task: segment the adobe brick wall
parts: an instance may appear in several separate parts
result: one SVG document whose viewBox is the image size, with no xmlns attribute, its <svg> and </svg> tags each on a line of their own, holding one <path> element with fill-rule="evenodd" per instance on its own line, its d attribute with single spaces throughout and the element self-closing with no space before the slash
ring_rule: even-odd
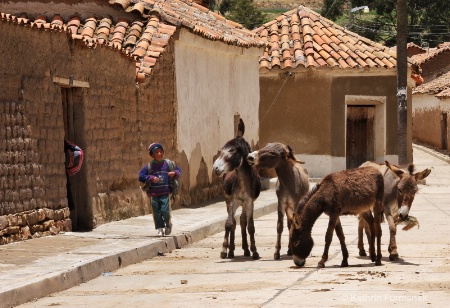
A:
<svg viewBox="0 0 450 308">
<path fill-rule="evenodd" d="M 75 126 L 75 143 L 81 147 L 85 153 L 83 166 L 78 174 L 71 178 L 76 182 L 77 206 L 77 220 L 74 227 L 79 230 L 89 230 L 107 222 L 150 213 L 149 199 L 139 190 L 138 172 L 150 159 L 147 149 L 150 143 L 157 141 L 164 145 L 166 156 L 176 161 L 182 170 L 181 193 L 173 207 L 186 206 L 222 196 L 221 179 L 208 180 L 208 166 L 203 162 L 195 173 L 204 176 L 193 190 L 189 179 L 189 162 L 185 153 L 178 150 L 177 129 L 177 99 L 175 91 L 174 48 L 173 40 L 159 59 L 151 77 L 141 84 L 135 83 L 135 62 L 122 56 L 120 52 L 99 46 L 95 49 L 88 49 L 80 42 L 73 41 L 64 33 L 32 29 L 1 21 L 0 36 L 5 44 L 0 44 L 0 83 L 0 181 L 0 244 L 23 239 L 71 230 L 71 213 L 68 208 L 63 148 L 64 128 L 61 85 L 54 83 L 54 77 L 69 78 L 89 84 L 89 87 L 75 87 L 68 90 L 73 93 Z"/>
<path fill-rule="evenodd" d="M 122 58 L 120 53 L 104 47 L 93 50 L 72 41 L 63 33 L 49 33 L 2 22 L 0 26 L 0 36 L 5 44 L 0 45 L 0 80 L 3 85 L 0 89 L 0 243 L 31 237 L 43 231 L 56 232 L 55 225 L 61 230 L 70 230 L 70 220 L 67 205 L 63 147 L 64 130 L 63 125 L 61 87 L 53 82 L 53 77 L 69 78 L 72 74 L 75 80 L 89 82 L 89 88 L 73 88 L 77 133 L 75 142 L 83 148 L 85 155 L 82 171 L 76 175 L 83 184 L 86 194 L 80 198 L 78 223 L 81 229 L 91 229 L 105 222 L 149 213 L 148 198 L 140 191 L 137 179 L 139 170 L 149 159 L 147 149 L 149 143 L 156 140 L 165 144 L 167 155 L 181 159 L 182 155 L 174 151 L 176 144 L 175 130 L 176 120 L 172 47 L 170 45 L 156 70 L 158 77 L 138 86 L 135 82 L 135 62 Z M 41 212 L 37 220 L 27 217 Z M 46 227 L 36 227 L 40 224 Z"/>
<path fill-rule="evenodd" d="M 431 59 L 422 64 L 421 63 L 422 74 L 421 74 L 424 79 L 425 83 L 430 81 L 449 71 L 450 69 L 450 50 L 446 50 L 448 51 L 444 51 Z"/>
</svg>

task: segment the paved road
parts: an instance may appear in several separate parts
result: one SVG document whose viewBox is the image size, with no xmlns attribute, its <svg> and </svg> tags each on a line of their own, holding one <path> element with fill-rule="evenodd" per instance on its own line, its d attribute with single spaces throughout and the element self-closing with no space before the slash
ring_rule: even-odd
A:
<svg viewBox="0 0 450 308">
<path fill-rule="evenodd" d="M 376 267 L 367 258 L 358 256 L 357 241 L 357 219 L 351 215 L 341 218 L 350 255 L 348 268 L 340 268 L 341 256 L 338 240 L 334 237 L 330 252 L 330 256 L 325 269 L 317 269 L 316 265 L 322 253 L 327 217 L 322 215 L 313 228 L 312 235 L 315 241 L 315 246 L 304 268 L 297 268 L 289 257 L 284 254 L 280 261 L 273 260 L 276 218 L 275 212 L 256 219 L 257 245 L 261 259 L 255 261 L 243 256 L 238 239 L 235 259 L 220 259 L 220 247 L 225 232 L 220 232 L 181 249 L 111 272 L 75 287 L 20 306 L 25 307 L 193 307 L 211 305 L 215 307 L 299 307 L 362 307 L 367 305 L 405 307 L 445 307 L 450 300 L 450 247 L 449 243 L 450 233 L 450 165 L 415 146 L 414 155 L 418 170 L 431 167 L 432 171 L 416 197 L 411 214 L 418 218 L 420 226 L 407 231 L 398 230 L 397 240 L 401 261 L 389 262 L 387 249 L 388 231 L 387 223 L 383 225 L 383 266 Z M 282 252 L 286 253 L 287 231 L 283 233 Z"/>
</svg>

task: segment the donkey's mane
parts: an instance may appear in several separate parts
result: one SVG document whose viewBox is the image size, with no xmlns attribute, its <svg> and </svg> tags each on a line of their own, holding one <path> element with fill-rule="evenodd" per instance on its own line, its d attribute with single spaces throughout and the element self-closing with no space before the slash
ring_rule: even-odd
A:
<svg viewBox="0 0 450 308">
<path fill-rule="evenodd" d="M 296 212 L 299 213 L 300 213 L 306 204 L 312 196 L 316 193 L 320 186 L 320 183 L 317 183 L 299 202 L 297 206 Z"/>
<path fill-rule="evenodd" d="M 249 144 L 243 137 L 239 136 L 238 136 L 233 139 L 236 141 L 237 146 L 243 149 L 244 149 L 244 154 L 245 156 L 251 152 L 251 148 Z"/>
<path fill-rule="evenodd" d="M 412 176 L 415 170 L 415 168 L 414 164 L 409 164 L 407 168 L 408 171 Z"/>
</svg>

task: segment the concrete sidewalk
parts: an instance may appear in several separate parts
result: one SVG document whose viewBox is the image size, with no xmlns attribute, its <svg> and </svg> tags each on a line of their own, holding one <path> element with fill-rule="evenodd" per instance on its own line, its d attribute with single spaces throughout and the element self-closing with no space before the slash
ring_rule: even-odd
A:
<svg viewBox="0 0 450 308">
<path fill-rule="evenodd" d="M 172 212 L 173 231 L 170 236 L 158 237 L 154 225 L 152 215 L 147 215 L 109 223 L 102 225 L 90 232 L 69 232 L 55 236 L 39 238 L 0 246 L 0 307 L 10 307 L 43 297 L 55 292 L 67 289 L 102 275 L 107 275 L 111 272 L 125 266 L 143 261 L 157 256 L 159 252 L 169 252 L 217 233 L 223 231 L 227 215 L 224 200 L 200 208 L 190 209 L 179 209 Z M 260 196 L 255 203 L 254 218 L 268 214 L 276 210 L 277 202 L 274 188 L 261 192 Z"/>
<path fill-rule="evenodd" d="M 226 215 L 225 202 L 221 201 L 196 209 L 180 209 L 173 212 L 173 232 L 171 236 L 162 238 L 156 236 L 151 215 L 143 216 L 101 225 L 91 232 L 81 233 L 70 232 L 63 234 L 0 246 L 0 307 L 10 307 L 63 290 L 67 289 L 102 275 L 108 275 L 119 268 L 155 257 L 160 252 L 168 252 L 187 245 L 219 232 L 223 231 Z M 414 160 L 418 170 L 432 167 L 432 175 L 426 181 L 436 193 L 436 200 L 445 197 L 440 194 L 450 188 L 450 166 L 446 157 L 425 147 L 414 145 Z M 262 192 L 255 204 L 255 218 L 268 214 L 276 210 L 276 196 L 273 188 Z"/>
</svg>

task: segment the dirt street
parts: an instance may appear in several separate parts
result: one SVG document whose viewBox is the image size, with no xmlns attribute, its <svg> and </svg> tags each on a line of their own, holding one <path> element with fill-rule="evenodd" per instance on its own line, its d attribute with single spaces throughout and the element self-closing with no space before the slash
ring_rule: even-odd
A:
<svg viewBox="0 0 450 308">
<path fill-rule="evenodd" d="M 348 268 L 340 268 L 341 256 L 339 243 L 335 235 L 330 250 L 330 257 L 324 269 L 316 269 L 324 244 L 324 235 L 329 217 L 321 215 L 311 232 L 315 245 L 304 269 L 296 267 L 291 258 L 286 255 L 287 231 L 283 232 L 281 260 L 273 260 L 274 246 L 276 238 L 276 212 L 256 219 L 256 243 L 261 259 L 255 261 L 248 257 L 244 257 L 240 244 L 240 230 L 238 226 L 235 259 L 219 259 L 224 231 L 183 248 L 113 272 L 106 272 L 101 276 L 71 289 L 25 304 L 19 307 L 185 307 L 209 306 L 218 307 L 364 307 L 368 306 L 387 307 L 445 307 L 450 300 L 450 226 L 448 222 L 450 197 L 450 165 L 445 162 L 438 162 L 420 151 L 421 158 L 417 171 L 432 167 L 431 175 L 426 179 L 426 185 L 420 185 L 410 214 L 418 218 L 420 225 L 408 231 L 398 228 L 397 239 L 400 262 L 389 261 L 387 247 L 389 233 L 387 223 L 383 224 L 383 255 L 382 266 L 376 266 L 366 257 L 359 257 L 357 246 L 357 218 L 352 216 L 345 216 L 341 219 L 350 255 Z"/>
<path fill-rule="evenodd" d="M 24 305 L 19 307 L 49 307 L 53 306 L 72 307 L 194 307 L 200 305 L 247 307 L 314 306 L 327 307 L 364 306 L 368 305 L 405 307 L 429 305 L 442 308 L 450 299 L 450 277 L 449 244 L 450 228 L 446 219 L 449 213 L 447 204 L 437 204 L 433 196 L 444 187 L 420 186 L 421 190 L 415 201 L 413 211 L 420 223 L 420 228 L 398 232 L 399 253 L 402 259 L 398 262 L 390 262 L 387 257 L 387 224 L 383 224 L 383 266 L 377 267 L 365 257 L 359 257 L 356 242 L 357 219 L 351 216 L 343 217 L 342 222 L 350 255 L 348 268 L 340 268 L 341 255 L 338 240 L 334 238 L 330 252 L 331 257 L 324 269 L 317 269 L 316 265 L 322 253 L 324 234 L 328 216 L 321 216 L 313 229 L 315 246 L 305 268 L 297 268 L 286 254 L 287 231 L 283 235 L 282 261 L 273 261 L 276 217 L 275 213 L 261 217 L 256 223 L 258 250 L 262 259 L 255 261 L 242 255 L 242 249 L 237 245 L 235 260 L 220 260 L 220 248 L 224 233 L 217 234 L 192 245 L 135 265 L 110 273 L 76 287 Z"/>
</svg>

